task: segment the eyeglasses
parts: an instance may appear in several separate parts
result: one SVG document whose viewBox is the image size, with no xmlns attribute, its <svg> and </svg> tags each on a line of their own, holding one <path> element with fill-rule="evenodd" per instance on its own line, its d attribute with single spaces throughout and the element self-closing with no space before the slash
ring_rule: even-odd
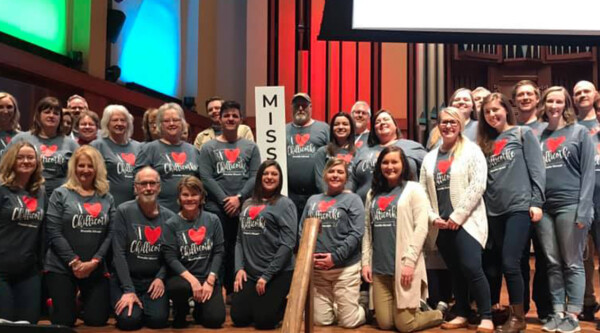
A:
<svg viewBox="0 0 600 333">
<path fill-rule="evenodd" d="M 454 127 L 458 126 L 458 122 L 455 120 L 445 120 L 441 122 L 440 126 L 445 127 Z"/>
<path fill-rule="evenodd" d="M 154 181 L 143 181 L 141 182 L 135 182 L 135 185 L 139 186 L 144 188 L 148 186 L 153 187 L 155 187 L 159 185 L 161 183 Z"/>
<path fill-rule="evenodd" d="M 361 115 L 368 115 L 368 111 L 360 110 L 354 110 L 353 109 L 352 114 Z"/>
</svg>

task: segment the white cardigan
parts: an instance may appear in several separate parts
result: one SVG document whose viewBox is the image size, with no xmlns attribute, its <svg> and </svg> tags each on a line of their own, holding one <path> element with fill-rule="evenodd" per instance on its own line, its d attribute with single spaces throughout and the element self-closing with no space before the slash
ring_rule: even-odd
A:
<svg viewBox="0 0 600 333">
<path fill-rule="evenodd" d="M 486 160 L 479 146 L 465 138 L 461 156 L 455 157 L 450 169 L 450 199 L 454 209 L 450 217 L 454 222 L 460 225 L 484 248 L 488 237 L 488 227 L 485 204 L 483 198 L 487 182 L 487 165 Z M 434 178 L 434 173 L 439 147 L 429 152 L 425 157 L 420 171 L 420 182 L 427 193 L 431 205 L 429 215 L 430 230 L 426 244 L 428 249 L 434 249 L 439 229 L 432 225 L 434 220 L 440 217 L 438 208 L 437 193 Z"/>
</svg>

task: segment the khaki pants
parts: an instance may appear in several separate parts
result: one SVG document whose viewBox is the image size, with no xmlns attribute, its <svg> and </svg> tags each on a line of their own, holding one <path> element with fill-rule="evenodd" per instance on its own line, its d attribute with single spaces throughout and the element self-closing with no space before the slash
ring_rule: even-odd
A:
<svg viewBox="0 0 600 333">
<path fill-rule="evenodd" d="M 443 322 L 443 317 L 442 312 L 437 310 L 422 312 L 418 309 L 414 308 L 397 309 L 394 294 L 395 277 L 373 274 L 373 294 L 376 318 L 379 328 L 385 330 L 390 330 L 394 328 L 401 332 L 412 332 L 438 326 Z"/>
<path fill-rule="evenodd" d="M 345 328 L 355 328 L 365 323 L 365 313 L 363 308 L 359 305 L 360 287 L 361 280 L 360 273 L 360 261 L 356 264 L 348 267 L 328 270 L 314 270 L 314 320 L 316 325 L 331 325 L 335 323 L 337 318 L 338 325 Z"/>
</svg>

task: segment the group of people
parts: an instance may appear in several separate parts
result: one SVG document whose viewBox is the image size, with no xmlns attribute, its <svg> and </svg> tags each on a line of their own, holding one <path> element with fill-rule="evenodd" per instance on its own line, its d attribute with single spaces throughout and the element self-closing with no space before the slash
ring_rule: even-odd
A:
<svg viewBox="0 0 600 333">
<path fill-rule="evenodd" d="M 145 112 L 142 126 L 145 142 L 132 141 L 133 117 L 123 105 L 108 105 L 99 118 L 80 95 L 70 98 L 64 111 L 59 100 L 48 96 L 37 103 L 30 131 L 20 131 L 18 101 L 9 93 L 0 93 L 0 308 L 0 319 L 38 322 L 42 303 L 48 306 L 51 323 L 73 326 L 79 316 L 89 326 L 104 326 L 112 313 L 119 329 L 186 327 L 191 304 L 194 322 L 212 329 L 224 325 L 227 299 L 233 325 L 275 329 L 282 319 L 294 269 L 294 254 L 305 218 L 319 218 L 320 226 L 314 257 L 314 323 L 355 328 L 375 318 L 378 328 L 411 332 L 441 325 L 444 330 L 475 326 L 478 332 L 521 332 L 526 328 L 525 315 L 529 309 L 529 258 L 531 241 L 537 258 L 532 294 L 544 331 L 566 333 L 580 331 L 579 320 L 593 320 L 597 305 L 593 292 L 593 267 L 583 265 L 588 242 L 600 245 L 600 183 L 595 177 L 599 125 L 595 111 L 600 100 L 593 84 L 584 80 L 575 85 L 572 97 L 564 87 L 549 87 L 542 94 L 534 82 L 520 81 L 510 97 L 480 89 L 458 88 L 441 111 L 425 145 L 404 138 L 391 112 L 383 109 L 372 114 L 367 102 L 357 101 L 349 113 L 337 112 L 327 124 L 312 118 L 311 96 L 301 92 L 292 97 L 292 122 L 286 126 L 287 168 L 285 174 L 276 160 L 262 161 L 250 129 L 244 125 L 241 104 L 216 97 L 205 102 L 212 125 L 198 135 L 192 146 L 183 135 L 188 126 L 181 106 L 171 102 Z M 503 276 L 506 281 L 510 303 L 508 314 L 499 303 Z M 288 197 L 280 192 L 287 172 Z"/>
</svg>

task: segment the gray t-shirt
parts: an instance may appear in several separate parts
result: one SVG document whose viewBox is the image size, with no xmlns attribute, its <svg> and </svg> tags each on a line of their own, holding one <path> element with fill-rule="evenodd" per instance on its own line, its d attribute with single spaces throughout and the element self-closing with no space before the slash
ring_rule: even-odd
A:
<svg viewBox="0 0 600 333">
<path fill-rule="evenodd" d="M 488 172 L 486 191 L 484 195 L 488 216 L 496 216 L 519 211 L 528 211 L 530 207 L 542 207 L 545 200 L 544 191 L 546 179 L 543 159 L 539 142 L 530 128 L 516 126 L 499 134 L 494 143 L 494 150 L 491 155 L 487 156 Z"/>
<path fill-rule="evenodd" d="M 43 167 L 43 175 L 45 179 L 45 186 L 47 198 L 51 196 L 52 192 L 66 181 L 68 162 L 73 153 L 79 146 L 76 142 L 69 138 L 62 135 L 56 136 L 54 138 L 46 139 L 31 134 L 31 132 L 21 132 L 12 138 L 10 145 L 19 141 L 26 141 L 32 144 L 36 149 L 39 156 L 41 156 Z"/>
<path fill-rule="evenodd" d="M 142 145 L 135 163 L 134 175 L 145 166 L 150 166 L 159 173 L 161 180 L 161 190 L 158 197 L 159 204 L 174 212 L 178 212 L 180 208 L 177 202 L 178 193 L 177 188 L 178 183 L 184 176 L 191 175 L 199 177 L 198 168 L 198 162 L 199 158 L 197 148 L 186 142 L 182 142 L 177 145 L 166 144 L 159 140 L 156 140 Z"/>
<path fill-rule="evenodd" d="M 365 213 L 364 206 L 359 196 L 353 193 L 343 192 L 333 197 L 325 194 L 318 194 L 310 197 L 305 206 L 301 221 L 303 221 L 307 218 L 317 218 L 321 220 L 321 231 L 318 236 L 315 253 L 331 253 L 335 268 L 347 267 L 360 261 L 360 243 L 364 233 Z"/>
<path fill-rule="evenodd" d="M 369 208 L 372 237 L 373 250 L 372 259 L 372 270 L 374 274 L 393 276 L 395 275 L 396 241 L 397 204 L 403 190 L 403 186 L 397 186 L 390 191 L 378 194 L 374 197 Z"/>
<path fill-rule="evenodd" d="M 122 203 L 131 200 L 135 198 L 133 186 L 134 181 L 134 177 L 133 173 L 137 156 L 141 148 L 141 144 L 135 140 L 131 140 L 125 144 L 118 144 L 107 138 L 100 138 L 90 143 L 90 145 L 98 150 L 103 157 L 106 165 L 107 172 L 107 176 L 110 186 L 110 192 L 113 196 L 116 207 Z"/>
<path fill-rule="evenodd" d="M 0 156 L 2 156 L 3 155 L 5 150 L 10 143 L 12 139 L 19 132 L 15 131 L 0 131 Z"/>
<path fill-rule="evenodd" d="M 519 126 L 526 126 L 532 129 L 533 133 L 538 141 L 539 141 L 542 133 L 546 128 L 549 124 L 546 122 L 542 122 L 538 120 L 525 124 L 523 123 L 518 123 Z"/>
<path fill-rule="evenodd" d="M 445 220 L 449 218 L 453 211 L 453 208 L 450 196 L 450 190 L 451 168 L 454 157 L 450 152 L 443 152 L 438 150 L 435 169 L 434 170 L 434 176 L 438 206 L 438 211 L 441 218 Z"/>
<path fill-rule="evenodd" d="M 577 122 L 578 124 L 583 126 L 587 128 L 589 132 L 590 135 L 594 135 L 600 131 L 600 124 L 596 118 L 588 120 L 581 120 Z"/>
<path fill-rule="evenodd" d="M 356 136 L 355 141 L 355 145 L 356 149 L 359 149 L 368 148 L 368 139 L 370 131 L 369 130 L 365 130 L 364 132 L 359 135 Z"/>
<path fill-rule="evenodd" d="M 290 192 L 303 195 L 310 195 L 316 193 L 316 185 L 314 179 L 314 170 L 315 162 L 314 155 L 319 148 L 326 145 L 329 141 L 329 127 L 326 123 L 319 121 L 314 121 L 311 125 L 304 127 L 298 127 L 291 123 L 286 124 L 286 141 L 287 157 L 288 187 Z"/>
<path fill-rule="evenodd" d="M 293 249 L 296 243 L 297 233 L 297 216 L 295 204 L 288 198 L 282 195 L 275 203 L 263 202 L 256 202 L 249 198 L 244 204 L 240 216 L 240 221 L 235 250 L 235 270 L 244 269 L 251 280 L 257 280 L 262 277 L 267 281 L 280 272 L 293 270 Z"/>
<path fill-rule="evenodd" d="M 586 127 L 577 124 L 573 124 L 554 131 L 546 129 L 542 134 L 541 139 L 542 151 L 546 169 L 546 201 L 544 205 L 544 209 L 552 210 L 569 205 L 577 205 L 577 215 L 576 220 L 589 225 L 592 219 L 593 211 L 593 196 L 595 180 L 595 168 L 594 164 L 595 150 L 592 140 Z"/>
<path fill-rule="evenodd" d="M 241 194 L 242 200 L 251 196 L 254 186 L 257 171 L 260 165 L 260 154 L 257 145 L 253 142 L 246 139 L 239 139 L 234 143 L 222 142 L 214 139 L 204 144 L 200 152 L 200 175 L 208 193 L 206 209 L 210 211 L 216 211 L 222 207 L 225 197 Z"/>
</svg>

